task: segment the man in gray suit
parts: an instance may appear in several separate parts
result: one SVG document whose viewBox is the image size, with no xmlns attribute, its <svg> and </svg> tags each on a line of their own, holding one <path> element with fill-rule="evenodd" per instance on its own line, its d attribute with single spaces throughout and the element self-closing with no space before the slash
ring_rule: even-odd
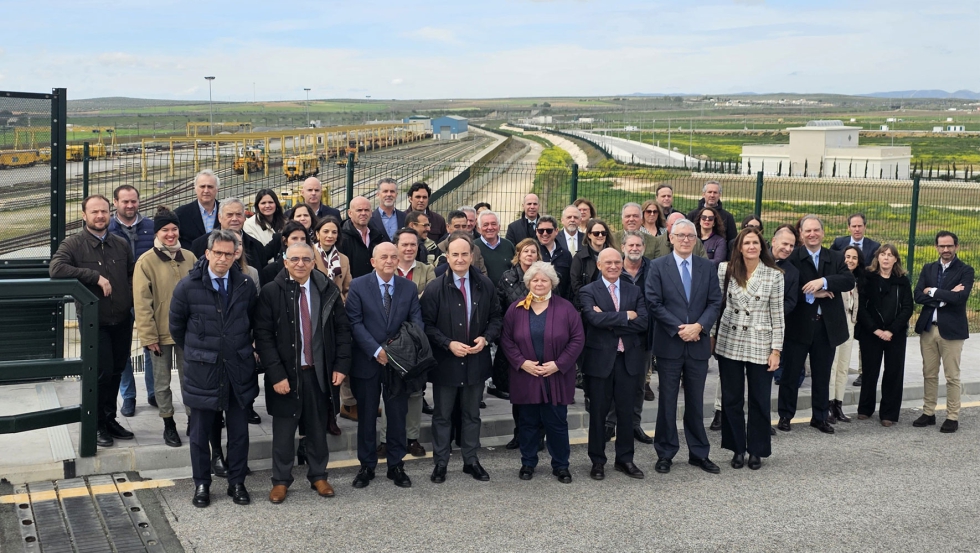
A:
<svg viewBox="0 0 980 553">
<path fill-rule="evenodd" d="M 659 457 L 654 469 L 660 473 L 668 473 L 679 446 L 676 420 L 677 400 L 682 377 L 685 396 L 684 429 L 689 451 L 689 463 L 709 473 L 720 473 L 720 468 L 708 459 L 709 445 L 703 422 L 703 393 L 711 351 L 709 333 L 719 314 L 722 301 L 715 265 L 706 259 L 693 254 L 694 244 L 699 238 L 693 223 L 683 218 L 673 224 L 670 234 L 673 250 L 671 254 L 658 258 L 651 263 L 644 290 L 650 312 L 654 322 L 653 351 L 658 363 L 659 387 L 659 403 L 654 446 Z"/>
</svg>

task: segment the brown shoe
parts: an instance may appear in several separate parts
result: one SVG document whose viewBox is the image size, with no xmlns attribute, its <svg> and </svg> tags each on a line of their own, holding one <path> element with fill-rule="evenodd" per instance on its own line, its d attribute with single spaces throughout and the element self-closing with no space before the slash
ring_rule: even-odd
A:
<svg viewBox="0 0 980 553">
<path fill-rule="evenodd" d="M 340 417 L 353 421 L 357 421 L 358 419 L 357 405 L 351 406 L 342 405 L 340 411 Z"/>
<path fill-rule="evenodd" d="M 326 480 L 319 480 L 312 483 L 311 488 L 316 490 L 318 494 L 322 497 L 334 497 L 335 493 L 330 483 Z"/>
<path fill-rule="evenodd" d="M 426 449 L 422 446 L 418 440 L 410 440 L 408 444 L 408 453 L 414 457 L 424 457 L 426 454 Z"/>
<path fill-rule="evenodd" d="M 890 427 L 894 425 L 895 423 L 894 421 L 886 420 L 881 420 L 881 425 L 884 427 Z"/>
<path fill-rule="evenodd" d="M 286 497 L 288 488 L 284 485 L 275 485 L 272 489 L 269 495 L 269 500 L 274 504 L 278 504 L 283 503 Z"/>
</svg>

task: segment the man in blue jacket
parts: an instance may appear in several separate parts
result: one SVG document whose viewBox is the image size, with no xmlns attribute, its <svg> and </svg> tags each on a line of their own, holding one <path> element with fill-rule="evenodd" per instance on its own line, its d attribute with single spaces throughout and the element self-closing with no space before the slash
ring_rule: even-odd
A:
<svg viewBox="0 0 980 553">
<path fill-rule="evenodd" d="M 248 505 L 251 499 L 244 485 L 249 445 L 248 441 L 247 416 L 250 403 L 259 395 L 252 341 L 251 317 L 257 298 L 255 283 L 241 271 L 235 261 L 235 253 L 242 246 L 237 234 L 229 230 L 213 230 L 210 236 L 205 256 L 175 288 L 170 310 L 170 332 L 176 344 L 183 349 L 185 362 L 182 392 L 184 404 L 193 410 L 190 419 L 190 450 L 195 490 L 193 505 L 206 508 L 210 503 L 211 465 L 210 434 L 215 417 L 224 412 L 228 436 L 227 476 L 229 494 L 238 505 Z"/>
</svg>

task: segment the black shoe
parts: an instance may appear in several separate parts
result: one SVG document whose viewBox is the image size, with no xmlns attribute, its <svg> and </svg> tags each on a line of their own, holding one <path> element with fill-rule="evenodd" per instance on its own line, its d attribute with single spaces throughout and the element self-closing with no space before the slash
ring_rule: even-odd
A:
<svg viewBox="0 0 980 553">
<path fill-rule="evenodd" d="M 590 405 L 591 403 L 589 397 L 585 397 L 584 401 L 585 405 L 585 409 L 588 413 L 590 410 Z"/>
<path fill-rule="evenodd" d="M 227 466 L 225 461 L 223 457 L 219 454 L 212 457 L 211 466 L 211 471 L 214 476 L 222 478 L 227 478 Z"/>
<path fill-rule="evenodd" d="M 604 479 L 604 464 L 594 463 L 590 472 L 590 477 L 594 480 L 600 481 Z"/>
<path fill-rule="evenodd" d="M 722 422 L 721 411 L 717 409 L 714 413 L 713 419 L 708 430 L 717 431 L 721 430 Z"/>
<path fill-rule="evenodd" d="M 105 422 L 106 429 L 111 436 L 116 439 L 129 440 L 134 438 L 134 433 L 127 430 L 120 425 L 114 418 L 109 418 Z"/>
<path fill-rule="evenodd" d="M 823 433 L 828 434 L 834 434 L 835 432 L 834 427 L 825 421 L 810 420 L 810 426 L 817 429 Z"/>
<path fill-rule="evenodd" d="M 606 425 L 605 428 L 605 442 L 610 442 L 615 435 L 616 431 L 615 427 Z"/>
<path fill-rule="evenodd" d="M 182 443 L 172 417 L 164 418 L 165 427 L 163 436 L 165 441 L 165 444 L 171 447 L 180 447 Z"/>
<path fill-rule="evenodd" d="M 486 409 L 487 407 L 486 403 L 483 401 L 481 401 L 479 405 L 479 408 L 482 409 Z"/>
<path fill-rule="evenodd" d="M 745 463 L 745 459 L 744 454 L 735 453 L 732 459 L 730 464 L 733 469 L 740 469 L 744 467 Z"/>
<path fill-rule="evenodd" d="M 946 419 L 943 423 L 940 428 L 940 433 L 955 433 L 958 429 L 958 421 L 954 420 Z"/>
<path fill-rule="evenodd" d="M 776 436 L 777 434 L 776 428 L 772 426 L 770 426 L 770 435 L 772 436 Z"/>
<path fill-rule="evenodd" d="M 791 431 L 791 426 L 790 421 L 791 419 L 787 417 L 780 417 L 776 428 L 781 431 L 786 432 Z"/>
<path fill-rule="evenodd" d="M 426 399 L 423 396 L 423 402 L 422 411 L 423 413 L 428 415 L 432 415 L 434 412 L 433 408 L 428 404 Z"/>
<path fill-rule="evenodd" d="M 234 503 L 240 505 L 250 505 L 250 496 L 244 484 L 235 484 L 229 486 L 227 492 L 228 496 L 232 497 Z"/>
<path fill-rule="evenodd" d="M 646 434 L 642 428 L 635 427 L 633 433 L 635 440 L 647 445 L 653 444 L 653 438 Z"/>
<path fill-rule="evenodd" d="M 188 422 L 185 428 L 185 437 L 189 437 L 190 427 L 190 422 Z"/>
<path fill-rule="evenodd" d="M 434 483 L 440 484 L 445 482 L 447 473 L 447 469 L 445 465 L 436 465 L 429 479 Z"/>
<path fill-rule="evenodd" d="M 523 464 L 519 472 L 519 479 L 527 481 L 533 478 L 534 471 L 534 467 L 528 466 Z"/>
<path fill-rule="evenodd" d="M 210 496 L 209 485 L 205 484 L 196 486 L 192 502 L 195 507 L 202 508 L 208 507 L 210 504 Z"/>
<path fill-rule="evenodd" d="M 126 417 L 132 417 L 135 413 L 136 401 L 135 397 L 130 399 L 124 399 L 122 407 L 120 409 L 120 414 Z"/>
<path fill-rule="evenodd" d="M 510 398 L 509 393 L 500 390 L 496 388 L 489 388 L 487 391 L 488 394 L 504 400 L 509 400 Z"/>
<path fill-rule="evenodd" d="M 751 470 L 759 470 L 762 465 L 761 460 L 759 457 L 752 454 L 749 454 L 747 465 Z"/>
<path fill-rule="evenodd" d="M 109 433 L 105 428 L 98 428 L 97 431 L 97 446 L 104 447 L 110 447 L 114 445 L 114 441 L 112 437 Z"/>
<path fill-rule="evenodd" d="M 518 449 L 520 445 L 519 442 L 518 437 L 515 435 L 505 446 L 506 449 L 511 450 Z"/>
<path fill-rule="evenodd" d="M 367 487 L 375 477 L 375 470 L 366 466 L 362 466 L 352 482 L 353 487 L 359 489 Z"/>
<path fill-rule="evenodd" d="M 464 474 L 470 474 L 474 479 L 485 482 L 490 480 L 490 476 L 478 461 L 472 464 L 468 465 L 464 465 L 463 470 Z"/>
<path fill-rule="evenodd" d="M 254 409 L 249 409 L 249 412 L 247 416 L 247 420 L 248 424 L 257 425 L 261 423 L 262 419 Z"/>
<path fill-rule="evenodd" d="M 614 465 L 615 470 L 623 473 L 632 478 L 637 479 L 643 479 L 645 475 L 634 463 L 630 462 L 624 463 L 616 462 Z"/>
<path fill-rule="evenodd" d="M 700 467 L 704 471 L 713 474 L 720 474 L 720 468 L 714 463 L 707 458 L 701 459 L 693 458 L 689 458 L 689 464 Z"/>
<path fill-rule="evenodd" d="M 306 465 L 307 461 L 307 455 L 306 440 L 305 435 L 299 439 L 296 454 L 296 464 L 301 466 L 302 465 Z"/>
<path fill-rule="evenodd" d="M 538 452 L 540 452 L 544 451 L 545 447 L 545 437 L 544 439 L 543 435 L 539 441 L 538 448 Z"/>
<path fill-rule="evenodd" d="M 837 423 L 834 410 L 832 405 L 827 411 L 825 419 L 829 424 L 834 425 Z"/>
<path fill-rule="evenodd" d="M 860 375 L 854 380 L 853 385 L 854 386 L 860 387 L 862 384 L 862 376 L 864 375 Z"/>
<path fill-rule="evenodd" d="M 655 471 L 659 473 L 664 474 L 669 473 L 671 469 L 672 461 L 671 459 L 662 458 L 658 458 L 657 462 L 655 466 Z"/>
<path fill-rule="evenodd" d="M 843 404 L 841 400 L 835 400 L 833 403 L 832 408 L 834 415 L 838 422 L 850 423 L 852 419 L 843 412 Z"/>
<path fill-rule="evenodd" d="M 155 395 L 151 395 L 147 400 L 148 404 L 154 407 L 159 407 L 155 397 Z"/>
<path fill-rule="evenodd" d="M 936 425 L 936 419 L 935 415 L 928 415 L 922 414 L 911 424 L 915 427 L 924 427 L 932 425 Z"/>
<path fill-rule="evenodd" d="M 424 457 L 426 454 L 426 450 L 420 443 L 417 439 L 413 440 L 409 440 L 407 449 L 409 454 L 414 457 Z"/>
<path fill-rule="evenodd" d="M 385 458 L 387 454 L 387 450 L 386 443 L 382 442 L 383 443 L 380 443 L 376 450 L 376 453 L 379 458 Z"/>
<path fill-rule="evenodd" d="M 567 484 L 572 482 L 572 477 L 569 470 L 566 467 L 561 469 L 553 469 L 553 474 L 559 482 Z"/>
<path fill-rule="evenodd" d="M 396 486 L 403 488 L 410 488 L 412 485 L 411 480 L 405 472 L 402 464 L 387 468 L 387 478 L 393 481 Z"/>
<path fill-rule="evenodd" d="M 649 382 L 646 382 L 644 386 L 644 401 L 648 402 L 656 400 L 655 394 L 650 386 Z"/>
</svg>

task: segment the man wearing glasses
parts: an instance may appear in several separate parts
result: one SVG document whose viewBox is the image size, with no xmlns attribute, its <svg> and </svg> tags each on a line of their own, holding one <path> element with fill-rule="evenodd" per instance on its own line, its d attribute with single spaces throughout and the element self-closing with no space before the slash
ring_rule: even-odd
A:
<svg viewBox="0 0 980 553">
<path fill-rule="evenodd" d="M 654 260 L 667 255 L 672 251 L 673 245 L 670 239 L 670 233 L 675 223 L 686 218 L 679 212 L 675 212 L 666 218 L 667 232 L 654 238 L 654 245 L 651 255 L 644 255 L 650 259 Z M 693 249 L 693 254 L 702 257 L 707 257 L 706 251 L 702 243 L 699 239 L 694 242 Z"/>
<path fill-rule="evenodd" d="M 423 211 L 410 211 L 406 217 L 406 226 L 416 232 L 421 238 L 421 242 L 415 259 L 419 262 L 432 265 L 437 257 L 441 253 L 436 242 L 430 238 L 432 224 L 428 216 Z"/>
<path fill-rule="evenodd" d="M 540 245 L 539 249 L 542 261 L 552 265 L 559 277 L 558 293 L 562 298 L 569 299 L 570 289 L 570 271 L 572 259 L 567 250 L 563 249 L 556 239 L 558 227 L 556 219 L 549 215 L 542 215 L 539 219 L 535 230 L 537 239 Z"/>
<path fill-rule="evenodd" d="M 725 230 L 725 239 L 733 239 L 737 234 L 737 228 L 734 217 L 732 214 L 723 208 L 721 200 L 722 189 L 721 185 L 718 181 L 712 180 L 706 183 L 702 189 L 702 198 L 695 209 L 687 214 L 687 218 L 694 223 L 697 228 L 699 223 L 695 218 L 702 207 L 709 207 L 717 211 L 723 222 Z"/>
</svg>

